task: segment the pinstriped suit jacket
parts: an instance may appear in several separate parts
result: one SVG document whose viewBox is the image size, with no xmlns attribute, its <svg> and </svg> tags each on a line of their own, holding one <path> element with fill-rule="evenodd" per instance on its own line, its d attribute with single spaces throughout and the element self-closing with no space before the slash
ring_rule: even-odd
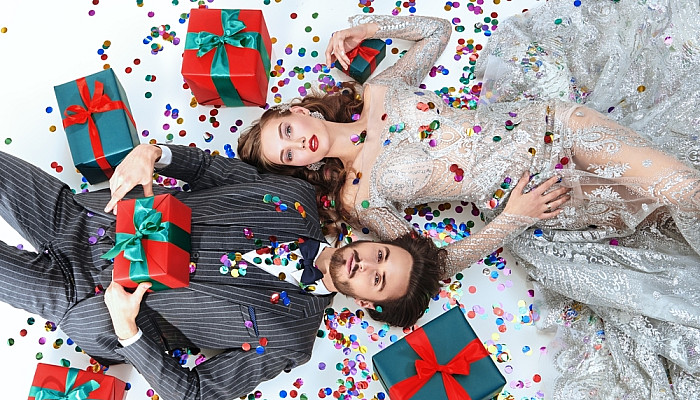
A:
<svg viewBox="0 0 700 400">
<path fill-rule="evenodd" d="M 144 334 L 136 343 L 123 348 L 116 341 L 101 297 L 84 300 L 71 309 L 60 326 L 92 356 L 106 362 L 130 362 L 165 400 L 182 399 L 232 399 L 248 393 L 260 382 L 309 360 L 314 341 L 325 309 L 333 296 L 315 296 L 303 293 L 296 287 L 250 265 L 246 276 L 237 278 L 219 273 L 221 255 L 232 251 L 245 252 L 255 249 L 256 238 L 268 246 L 272 235 L 280 241 L 292 241 L 304 236 L 324 241 L 320 227 L 313 188 L 310 184 L 293 178 L 258 173 L 254 168 L 236 159 L 213 157 L 196 148 L 170 145 L 173 155 L 172 164 L 159 173 L 189 182 L 190 191 L 172 193 L 192 209 L 192 260 L 198 265 L 188 288 L 149 293 L 144 300 L 136 322 Z M 224 350 L 220 354 L 190 370 L 183 368 L 164 351 L 189 346 Z M 108 190 L 75 195 L 76 201 L 92 212 L 101 213 L 109 197 Z M 279 213 L 273 204 L 262 202 L 265 194 L 277 195 L 289 208 Z M 270 295 L 285 290 L 292 302 L 288 307 L 270 302 Z M 268 342 L 261 355 L 254 350 L 262 337 Z M 307 210 L 305 218 L 294 208 L 297 201 Z M 254 239 L 244 237 L 244 227 L 253 231 Z M 241 351 L 243 343 L 251 344 L 253 351 Z M 108 269 L 102 284 L 108 285 L 110 273 Z M 103 328 L 88 329 L 86 323 Z M 131 197 L 138 197 L 140 190 L 134 190 Z M 168 189 L 154 188 L 157 194 Z"/>
</svg>

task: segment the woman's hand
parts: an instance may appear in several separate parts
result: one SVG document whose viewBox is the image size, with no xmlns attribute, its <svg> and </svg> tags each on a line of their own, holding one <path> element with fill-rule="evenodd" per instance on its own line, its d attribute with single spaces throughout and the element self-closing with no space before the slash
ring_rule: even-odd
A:
<svg viewBox="0 0 700 400">
<path fill-rule="evenodd" d="M 346 52 L 351 50 L 358 46 L 363 40 L 374 35 L 378 29 L 378 25 L 374 23 L 359 25 L 335 32 L 331 37 L 325 53 L 326 61 L 326 65 L 330 66 L 335 61 L 339 62 L 344 69 L 348 68 L 350 64 L 350 59 L 346 56 Z"/>
<path fill-rule="evenodd" d="M 132 294 L 128 292 L 121 285 L 113 281 L 106 290 L 104 296 L 104 300 L 109 312 L 116 334 L 120 340 L 125 340 L 130 338 L 138 333 L 138 328 L 135 321 L 140 309 L 140 305 L 143 297 L 146 292 L 151 286 L 150 282 L 141 282 Z"/>
<path fill-rule="evenodd" d="M 117 167 L 109 182 L 111 193 L 111 198 L 105 208 L 105 212 L 112 212 L 116 214 L 116 204 L 120 200 L 137 185 L 143 185 L 144 197 L 153 196 L 153 174 L 155 163 L 160 157 L 162 153 L 161 149 L 157 146 L 146 144 L 140 144 L 129 153 Z"/>
<path fill-rule="evenodd" d="M 563 187 L 547 192 L 559 180 L 556 176 L 549 179 L 527 193 L 523 193 L 525 187 L 529 180 L 529 173 L 526 172 L 512 191 L 508 202 L 503 212 L 515 215 L 520 215 L 540 219 L 548 219 L 556 217 L 562 211 L 559 207 L 571 198 L 568 194 L 569 188 Z"/>
</svg>

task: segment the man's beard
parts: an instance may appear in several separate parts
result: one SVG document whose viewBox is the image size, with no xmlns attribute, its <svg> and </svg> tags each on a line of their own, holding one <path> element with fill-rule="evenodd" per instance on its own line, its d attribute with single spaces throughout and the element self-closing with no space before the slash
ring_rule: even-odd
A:
<svg viewBox="0 0 700 400">
<path fill-rule="evenodd" d="M 347 259 L 343 257 L 341 250 L 337 249 L 331 257 L 329 268 L 329 272 L 334 285 L 339 292 L 350 297 L 355 297 L 354 293 L 350 287 L 348 278 L 346 278 L 346 271 Z M 351 254 L 355 255 L 355 261 L 358 262 L 356 253 L 352 252 Z M 352 248 L 352 244 L 345 247 L 348 248 Z"/>
</svg>

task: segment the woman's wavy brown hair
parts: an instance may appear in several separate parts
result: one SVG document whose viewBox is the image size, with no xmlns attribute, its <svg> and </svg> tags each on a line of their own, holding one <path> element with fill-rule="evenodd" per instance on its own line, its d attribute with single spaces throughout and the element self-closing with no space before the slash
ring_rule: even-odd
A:
<svg viewBox="0 0 700 400">
<path fill-rule="evenodd" d="M 240 135 L 238 143 L 238 155 L 240 159 L 254 166 L 261 172 L 268 172 L 295 177 L 308 181 L 315 187 L 319 212 L 327 234 L 334 234 L 338 232 L 337 223 L 342 220 L 347 220 L 351 217 L 343 208 L 340 193 L 349 172 L 338 158 L 324 158 L 325 164 L 317 171 L 310 170 L 304 166 L 297 167 L 276 164 L 265 159 L 262 155 L 261 130 L 263 126 L 275 119 L 283 116 L 290 115 L 291 111 L 287 110 L 281 112 L 274 107 L 265 111 L 260 118 L 244 131 Z M 315 92 L 303 98 L 293 99 L 289 104 L 293 106 L 297 105 L 322 114 L 326 120 L 335 122 L 348 123 L 353 122 L 353 114 L 361 113 L 364 103 L 358 87 L 353 83 L 342 83 L 338 91 L 321 94 Z"/>
</svg>

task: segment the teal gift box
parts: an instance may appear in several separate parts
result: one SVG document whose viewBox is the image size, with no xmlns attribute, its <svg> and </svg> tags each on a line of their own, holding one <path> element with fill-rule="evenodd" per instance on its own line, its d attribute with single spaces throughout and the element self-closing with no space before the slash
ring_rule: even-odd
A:
<svg viewBox="0 0 700 400">
<path fill-rule="evenodd" d="M 109 179 L 115 168 L 132 149 L 140 143 L 136 128 L 125 93 L 112 68 L 54 87 L 55 92 L 74 165 L 92 185 Z"/>
<path fill-rule="evenodd" d="M 380 39 L 366 39 L 360 43 L 357 47 L 346 53 L 351 62 L 348 69 L 344 69 L 336 60 L 335 66 L 360 83 L 364 83 L 374 71 L 379 63 L 384 59 L 386 51 L 386 43 Z"/>
<path fill-rule="evenodd" d="M 392 400 L 424 399 L 437 400 L 484 400 L 492 398 L 500 393 L 506 382 L 479 338 L 475 334 L 459 307 L 454 307 L 448 311 L 373 356 L 374 370 Z"/>
</svg>

